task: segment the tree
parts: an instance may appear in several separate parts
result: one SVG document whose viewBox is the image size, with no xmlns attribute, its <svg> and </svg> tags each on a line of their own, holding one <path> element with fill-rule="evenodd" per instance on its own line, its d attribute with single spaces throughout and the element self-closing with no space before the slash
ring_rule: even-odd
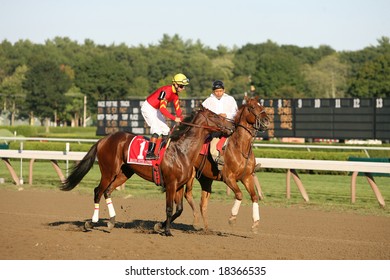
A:
<svg viewBox="0 0 390 280">
<path fill-rule="evenodd" d="M 347 86 L 347 82 L 348 66 L 344 63 L 340 62 L 339 56 L 336 52 L 335 54 L 329 55 L 323 58 L 318 62 L 313 65 L 305 65 L 304 69 L 305 79 L 307 81 L 307 85 L 308 91 L 307 96 L 318 98 L 329 98 L 344 97 L 346 90 Z"/>
<path fill-rule="evenodd" d="M 86 60 L 75 66 L 75 74 L 76 72 L 75 84 L 81 91 L 87 95 L 88 99 L 89 108 L 92 112 L 96 112 L 97 100 L 111 100 L 127 98 L 130 86 L 130 80 L 132 76 L 130 68 L 126 68 L 123 64 L 119 63 L 107 55 L 96 55 Z"/>
<path fill-rule="evenodd" d="M 72 86 L 69 90 L 65 95 L 67 99 L 67 101 L 64 112 L 62 112 L 63 118 L 66 120 L 70 120 L 71 122 L 71 126 L 74 127 L 78 127 L 82 114 L 83 116 L 84 102 L 84 96 L 81 92 L 79 88 Z"/>
<path fill-rule="evenodd" d="M 344 58 L 350 63 L 351 67 L 349 81 L 348 94 L 353 97 L 390 97 L 390 43 L 388 37 L 382 37 L 378 42 L 380 46 L 364 48 L 364 50 L 351 53 L 344 54 Z"/>
<path fill-rule="evenodd" d="M 301 94 L 304 89 L 304 81 L 301 69 L 301 61 L 291 53 L 286 51 L 273 42 L 269 41 L 265 43 L 257 45 L 248 44 L 238 51 L 234 59 L 234 72 L 236 80 L 238 76 L 242 76 L 240 80 L 248 79 L 247 90 L 251 84 L 255 86 L 261 97 L 294 97 Z M 288 92 L 288 96 L 284 95 Z"/>
<path fill-rule="evenodd" d="M 3 102 L 3 106 L 4 110 L 11 112 L 10 125 L 13 126 L 14 124 L 16 112 L 23 108 L 22 107 L 23 101 L 26 96 L 26 92 L 22 86 L 23 82 L 25 79 L 25 75 L 28 69 L 26 65 L 22 65 L 17 67 L 14 73 L 10 76 L 4 78 L 0 85 L 0 93 L 2 96 Z"/>
<path fill-rule="evenodd" d="M 57 113 L 64 110 L 66 102 L 65 94 L 71 86 L 71 80 L 67 74 L 60 69 L 60 65 L 48 60 L 39 62 L 35 65 L 26 73 L 26 79 L 23 84 L 23 88 L 27 91 L 26 103 L 30 113 L 31 122 L 34 115 L 40 119 L 42 124 L 45 119 L 49 119 L 53 117 L 53 120 L 56 121 Z"/>
</svg>

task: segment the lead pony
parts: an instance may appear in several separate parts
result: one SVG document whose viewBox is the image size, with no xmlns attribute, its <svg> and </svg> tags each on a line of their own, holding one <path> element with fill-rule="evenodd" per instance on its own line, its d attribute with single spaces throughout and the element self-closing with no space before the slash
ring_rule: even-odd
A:
<svg viewBox="0 0 390 280">
<path fill-rule="evenodd" d="M 246 103 L 240 107 L 236 114 L 234 121 L 236 126 L 234 133 L 229 137 L 224 153 L 225 164 L 221 172 L 219 172 L 211 156 L 199 155 L 194 164 L 196 170 L 187 184 L 184 196 L 192 208 L 195 220 L 193 224 L 197 223 L 198 216 L 192 194 L 193 183 L 195 176 L 201 184 L 202 190 L 200 208 L 205 228 L 205 230 L 208 230 L 207 208 L 210 197 L 212 184 L 213 180 L 223 181 L 235 194 L 235 201 L 231 211 L 229 222 L 235 223 L 243 195 L 236 181 L 241 181 L 250 195 L 253 209 L 252 214 L 253 220 L 252 229 L 255 233 L 259 225 L 260 216 L 258 203 L 259 197 L 255 190 L 254 173 L 256 162 L 252 149 L 252 145 L 258 131 L 262 131 L 266 130 L 270 123 L 264 107 L 260 104 L 258 98 L 246 98 Z"/>
<path fill-rule="evenodd" d="M 91 148 L 86 155 L 73 169 L 71 173 L 61 186 L 61 190 L 70 191 L 80 183 L 82 179 L 89 171 L 97 158 L 101 174 L 101 178 L 98 185 L 94 190 L 94 198 L 95 208 L 91 223 L 86 221 L 85 228 L 88 229 L 92 228 L 99 219 L 99 204 L 102 194 L 105 197 L 110 217 L 108 224 L 109 229 L 114 228 L 116 215 L 111 198 L 111 194 L 115 188 L 121 185 L 130 178 L 133 174 L 137 174 L 144 179 L 153 182 L 152 166 L 139 165 L 135 164 L 127 164 L 128 149 L 129 144 L 136 135 L 124 132 L 117 132 L 101 139 L 95 144 Z M 204 142 L 199 140 L 205 139 L 210 132 L 215 131 L 220 131 L 224 134 L 229 135 L 234 131 L 234 124 L 227 119 L 219 116 L 207 109 L 201 107 L 197 112 L 190 123 L 181 124 L 176 135 L 172 135 L 170 143 L 166 150 L 160 166 L 162 179 L 166 193 L 166 222 L 164 233 L 167 237 L 172 235 L 170 230 L 173 211 L 174 198 L 177 191 L 183 188 L 183 186 L 192 176 L 193 164 L 201 149 Z M 182 209 L 176 207 L 176 213 L 181 213 Z"/>
</svg>

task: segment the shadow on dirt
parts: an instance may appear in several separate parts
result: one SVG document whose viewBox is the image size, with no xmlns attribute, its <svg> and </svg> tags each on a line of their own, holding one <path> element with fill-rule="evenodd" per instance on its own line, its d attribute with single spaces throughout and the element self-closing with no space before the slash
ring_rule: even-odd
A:
<svg viewBox="0 0 390 280">
<path fill-rule="evenodd" d="M 107 233 L 112 232 L 107 228 L 107 223 L 110 219 L 100 219 L 98 222 L 93 224 L 93 229 L 85 229 L 85 223 L 92 220 L 76 221 L 58 221 L 45 224 L 49 227 L 54 228 L 61 230 L 68 231 L 89 232 L 93 230 L 100 231 Z M 162 232 L 155 231 L 154 227 L 158 221 L 146 220 L 134 220 L 130 222 L 115 222 L 115 229 L 131 229 L 135 231 L 135 233 L 146 234 L 162 234 Z M 183 233 L 197 235 L 204 235 L 226 237 L 232 236 L 236 237 L 245 238 L 252 238 L 249 236 L 227 232 L 211 230 L 206 231 L 202 229 L 196 229 L 191 225 L 180 223 L 172 223 L 172 229 L 181 231 Z"/>
</svg>

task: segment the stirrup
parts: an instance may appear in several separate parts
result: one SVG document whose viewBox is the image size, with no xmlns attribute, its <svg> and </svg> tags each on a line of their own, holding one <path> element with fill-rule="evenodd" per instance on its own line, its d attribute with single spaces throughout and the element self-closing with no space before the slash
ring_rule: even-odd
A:
<svg viewBox="0 0 390 280">
<path fill-rule="evenodd" d="M 222 165 L 223 167 L 224 163 L 224 159 L 223 156 L 218 156 L 215 161 L 218 165 Z"/>
<path fill-rule="evenodd" d="M 220 156 L 218 157 L 217 157 L 215 161 L 217 165 L 217 169 L 220 171 L 223 169 L 224 165 L 224 158 Z"/>
</svg>

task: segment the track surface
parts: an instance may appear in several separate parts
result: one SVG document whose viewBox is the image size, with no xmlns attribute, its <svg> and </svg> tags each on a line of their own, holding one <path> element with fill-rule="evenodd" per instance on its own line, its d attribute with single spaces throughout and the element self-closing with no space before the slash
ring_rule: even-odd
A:
<svg viewBox="0 0 390 280">
<path fill-rule="evenodd" d="M 80 195 L 75 191 L 71 192 L 26 190 L 22 191 L 0 189 L 0 220 L 2 228 L 0 232 L 0 259 L 5 260 L 118 260 L 147 260 L 194 259 L 205 260 L 209 259 L 242 260 L 262 259 L 273 260 L 338 260 L 342 259 L 383 260 L 390 260 L 390 218 L 313 210 L 294 208 L 279 208 L 263 207 L 260 203 L 261 225 L 258 234 L 251 233 L 251 206 L 242 204 L 237 223 L 234 227 L 229 226 L 227 221 L 232 205 L 211 200 L 209 206 L 211 232 L 197 231 L 193 228 L 191 212 L 187 203 L 182 215 L 173 226 L 173 237 L 166 237 L 152 231 L 154 224 L 165 219 L 165 203 L 163 193 L 161 199 L 112 198 L 117 214 L 117 226 L 109 233 L 103 223 L 108 217 L 108 212 L 103 199 L 100 208 L 101 226 L 90 232 L 83 232 L 84 222 L 92 217 L 93 207 L 92 195 Z"/>
</svg>

